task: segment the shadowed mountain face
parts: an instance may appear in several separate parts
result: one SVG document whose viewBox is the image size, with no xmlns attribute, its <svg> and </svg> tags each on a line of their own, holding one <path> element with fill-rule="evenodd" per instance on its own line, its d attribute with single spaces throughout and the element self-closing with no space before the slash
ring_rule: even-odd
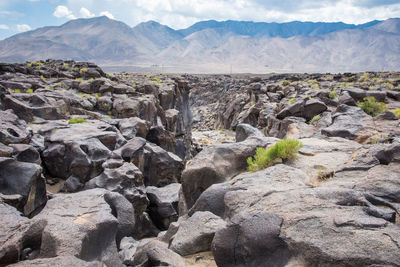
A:
<svg viewBox="0 0 400 267">
<path fill-rule="evenodd" d="M 57 27 L 46 27 L 16 35 L 0 42 L 0 61 L 15 62 L 48 58 L 84 60 L 93 61 L 104 66 L 129 66 L 164 66 L 154 71 L 185 72 L 256 72 L 326 72 L 400 70 L 400 19 L 389 19 L 385 21 L 374 21 L 359 25 L 336 23 L 293 22 L 285 23 L 262 23 L 235 21 L 205 21 L 197 23 L 186 29 L 175 30 L 153 21 L 142 23 L 132 28 L 121 22 L 102 17 L 74 20 Z"/>
</svg>

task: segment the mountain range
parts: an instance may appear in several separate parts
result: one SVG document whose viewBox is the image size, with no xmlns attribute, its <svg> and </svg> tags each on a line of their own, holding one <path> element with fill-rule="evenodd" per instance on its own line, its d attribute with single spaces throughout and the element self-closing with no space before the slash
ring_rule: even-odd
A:
<svg viewBox="0 0 400 267">
<path fill-rule="evenodd" d="M 95 62 L 106 69 L 125 70 L 212 73 L 245 72 L 259 73 L 270 72 L 330 72 L 400 70 L 400 19 L 390 19 L 383 21 L 373 21 L 358 25 L 341 23 L 303 22 L 274 23 L 239 21 L 201 21 L 185 29 L 176 30 L 154 21 L 150 21 L 131 27 L 122 22 L 103 17 L 72 20 L 60 26 L 45 27 L 15 35 L 0 42 L 0 61 L 15 62 L 52 58 L 57 59 L 70 59 Z"/>
</svg>

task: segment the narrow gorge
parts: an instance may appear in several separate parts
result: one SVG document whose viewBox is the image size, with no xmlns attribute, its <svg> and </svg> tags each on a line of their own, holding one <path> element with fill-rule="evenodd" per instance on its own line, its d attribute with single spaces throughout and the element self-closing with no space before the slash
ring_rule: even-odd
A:
<svg viewBox="0 0 400 267">
<path fill-rule="evenodd" d="M 94 63 L 48 60 L 22 63 L 0 63 L 0 207 L 2 215 L 0 227 L 0 266 L 289 266 L 400 266 L 400 72 L 375 72 L 332 74 L 205 75 L 138 73 L 106 73 Z M 248 172 L 247 159 L 255 154 L 258 147 L 269 148 L 281 139 L 298 139 L 303 145 L 294 159 L 277 161 L 265 170 Z"/>
</svg>

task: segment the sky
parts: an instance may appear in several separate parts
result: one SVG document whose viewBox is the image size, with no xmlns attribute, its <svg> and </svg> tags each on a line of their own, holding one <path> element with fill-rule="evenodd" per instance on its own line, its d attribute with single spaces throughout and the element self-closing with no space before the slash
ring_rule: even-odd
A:
<svg viewBox="0 0 400 267">
<path fill-rule="evenodd" d="M 198 21 L 214 19 L 219 21 L 226 20 L 239 20 L 263 22 L 282 22 L 295 21 L 334 22 L 341 21 L 346 23 L 359 24 L 374 20 L 384 20 L 390 18 L 400 17 L 400 0 L 284 0 L 0 0 L 0 40 L 4 39 L 18 33 L 46 26 L 58 26 L 72 19 L 81 18 L 87 18 L 104 15 L 117 20 L 122 21 L 132 27 L 144 21 L 153 20 L 176 29 L 185 28 Z"/>
</svg>

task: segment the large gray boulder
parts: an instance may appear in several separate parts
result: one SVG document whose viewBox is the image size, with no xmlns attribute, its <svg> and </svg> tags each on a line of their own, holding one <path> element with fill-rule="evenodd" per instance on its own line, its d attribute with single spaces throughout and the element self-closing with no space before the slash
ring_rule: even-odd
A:
<svg viewBox="0 0 400 267">
<path fill-rule="evenodd" d="M 45 180 L 42 176 L 42 169 L 39 165 L 31 163 L 17 161 L 12 158 L 0 158 L 0 192 L 5 195 L 20 195 L 19 201 L 14 205 L 27 216 L 33 215 L 37 211 L 45 205 L 47 200 Z"/>
<path fill-rule="evenodd" d="M 137 249 L 137 251 L 134 257 L 133 266 L 161 266 L 182 267 L 186 267 L 187 265 L 184 259 L 180 255 L 169 249 L 167 244 L 163 242 L 157 240 L 153 240 L 140 245 Z"/>
<path fill-rule="evenodd" d="M 136 117 L 132 117 L 124 119 L 123 119 L 119 121 L 118 126 L 119 129 L 124 137 L 128 140 L 129 140 L 135 137 L 139 137 L 146 138 L 147 135 L 150 129 L 150 124 L 149 122 Z"/>
<path fill-rule="evenodd" d="M 46 258 L 41 258 L 33 260 L 30 260 L 22 261 L 8 266 L 19 267 L 28 267 L 32 266 L 47 267 L 53 266 L 62 267 L 79 266 L 84 267 L 104 267 L 104 264 L 98 261 L 90 261 L 90 262 L 79 259 L 74 256 L 62 256 L 58 257 Z"/>
<path fill-rule="evenodd" d="M 9 264 L 14 263 L 20 260 L 21 252 L 22 250 L 27 248 L 29 246 L 23 245 L 22 238 L 18 238 L 20 232 L 25 231 L 27 226 L 29 222 L 28 218 L 22 216 L 22 214 L 14 208 L 0 201 L 0 210 L 2 218 L 2 221 L 0 225 L 0 263 L 5 265 Z M 40 241 L 36 246 L 36 251 L 40 246 Z M 30 249 L 36 245 L 31 242 Z M 10 239 L 13 242 L 9 242 Z M 25 255 L 28 257 L 30 255 Z"/>
<path fill-rule="evenodd" d="M 113 159 L 108 159 L 103 165 L 104 170 L 103 173 L 87 182 L 84 189 L 102 188 L 122 194 L 128 201 L 130 201 L 135 209 L 135 214 L 140 214 L 146 210 L 148 202 L 145 191 L 142 174 L 138 168 L 132 163 L 124 162 L 123 160 Z"/>
<path fill-rule="evenodd" d="M 221 144 L 212 146 L 204 149 L 189 162 L 182 174 L 182 186 L 184 198 L 188 209 L 190 209 L 203 191 L 213 184 L 223 182 L 229 180 L 234 176 L 246 170 L 247 166 L 247 158 L 254 155 L 257 147 L 264 147 L 272 143 L 277 139 L 273 138 L 263 138 L 251 137 L 242 142 L 229 144 Z"/>
<path fill-rule="evenodd" d="M 111 130 L 109 125 L 105 123 L 97 121 L 91 121 L 87 123 L 74 124 L 53 130 L 45 136 L 45 149 L 42 153 L 42 158 L 45 166 L 50 176 L 56 177 L 69 180 L 65 189 L 67 191 L 75 191 L 81 189 L 86 182 L 99 175 L 103 171 L 102 164 L 110 157 L 112 152 L 117 146 L 117 133 Z"/>
<path fill-rule="evenodd" d="M 224 196 L 224 215 L 231 223 L 225 228 L 216 233 L 213 243 L 213 250 L 217 264 L 224 266 L 259 266 L 261 262 L 272 262 L 279 266 L 289 265 L 336 266 L 376 265 L 399 266 L 400 251 L 397 245 L 399 227 L 396 223 L 397 216 L 395 211 L 399 200 L 399 164 L 393 162 L 388 165 L 377 165 L 367 170 L 340 171 L 312 186 L 310 175 L 299 169 L 280 164 L 255 173 L 246 173 L 237 176 L 230 181 L 210 187 L 203 194 L 210 190 Z M 229 240 L 239 240 L 234 246 Z M 382 235 L 390 237 L 382 240 Z"/>
<path fill-rule="evenodd" d="M 150 202 L 149 208 L 149 214 L 156 226 L 162 230 L 167 230 L 170 224 L 178 219 L 178 211 L 179 193 L 181 186 L 179 183 L 173 183 L 166 186 L 159 188 L 152 186 L 146 188 L 148 198 Z"/>
<path fill-rule="evenodd" d="M 114 152 L 118 154 L 126 161 L 132 162 L 138 167 L 143 174 L 144 182 L 146 186 L 163 186 L 171 183 L 175 183 L 181 181 L 181 173 L 183 169 L 183 161 L 179 157 L 172 153 L 166 151 L 160 147 L 147 141 L 144 139 L 139 137 L 135 137 L 122 147 Z"/>
<path fill-rule="evenodd" d="M 213 255 L 218 266 L 263 266 L 267 261 L 270 266 L 284 266 L 288 261 L 290 253 L 288 248 L 284 241 L 279 237 L 281 225 L 283 221 L 279 216 L 259 210 L 242 213 L 235 215 L 227 226 L 217 231 L 212 242 Z"/>
<path fill-rule="evenodd" d="M 6 145 L 14 143 L 21 143 L 28 144 L 32 136 L 32 130 L 25 121 L 19 119 L 12 110 L 8 110 L 4 111 L 0 110 L 0 142 Z"/>
<path fill-rule="evenodd" d="M 64 119 L 68 117 L 69 113 L 69 107 L 67 104 L 61 97 L 58 93 L 36 93 L 34 94 L 21 94 L 7 95 L 4 100 L 4 104 L 6 109 L 13 109 L 16 114 L 22 119 L 28 122 L 34 121 L 34 117 L 39 117 L 44 119 L 51 120 Z"/>
<path fill-rule="evenodd" d="M 134 225 L 134 214 L 133 209 L 129 202 L 121 195 L 117 193 L 113 193 L 103 189 L 93 189 L 71 194 L 57 194 L 47 204 L 40 214 L 35 217 L 34 223 L 44 222 L 44 227 L 41 233 L 41 244 L 39 257 L 42 258 L 73 255 L 80 259 L 87 261 L 99 261 L 103 262 L 109 266 L 121 266 L 121 262 L 118 256 L 117 243 L 122 237 L 133 233 Z"/>
<path fill-rule="evenodd" d="M 180 224 L 179 228 L 173 238 L 170 242 L 170 249 L 174 251 L 183 256 L 189 255 L 204 251 L 209 251 L 211 248 L 211 243 L 213 239 L 216 232 L 225 227 L 226 222 L 219 217 L 210 212 L 207 211 L 203 212 L 197 212 L 193 214 L 190 218 Z"/>
</svg>

